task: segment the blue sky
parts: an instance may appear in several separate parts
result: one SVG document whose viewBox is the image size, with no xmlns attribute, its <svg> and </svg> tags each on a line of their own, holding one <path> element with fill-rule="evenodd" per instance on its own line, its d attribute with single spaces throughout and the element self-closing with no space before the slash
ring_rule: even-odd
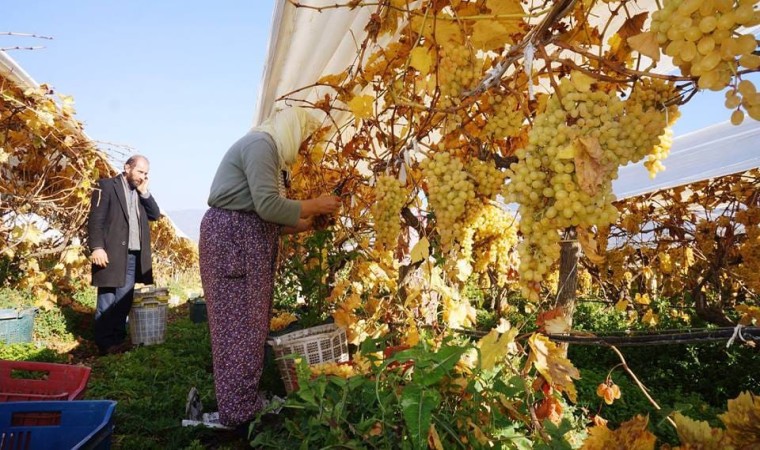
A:
<svg viewBox="0 0 760 450">
<path fill-rule="evenodd" d="M 166 1 L 130 0 L 1 0 L 3 14 L 0 19 L 0 30 L 53 36 L 53 41 L 0 35 L 0 47 L 45 45 L 45 49 L 12 51 L 10 55 L 38 82 L 51 84 L 58 92 L 75 97 L 79 121 L 84 122 L 86 131 L 94 140 L 129 146 L 135 152 L 144 154 L 151 159 L 151 189 L 163 209 L 170 212 L 188 209 L 205 209 L 208 189 L 220 158 L 229 146 L 251 126 L 265 61 L 274 0 Z M 723 93 L 702 92 L 682 109 L 682 116 L 674 130 L 677 136 L 729 118 L 730 112 L 723 107 Z"/>
<path fill-rule="evenodd" d="M 266 55 L 274 0 L 167 1 L 124 0 L 1 0 L 0 30 L 53 36 L 53 41 L 0 35 L 0 47 L 44 45 L 45 49 L 8 52 L 37 82 L 50 84 L 60 93 L 71 95 L 75 98 L 78 119 L 85 124 L 85 131 L 95 140 L 126 145 L 151 159 L 151 189 L 163 210 L 205 209 L 209 187 L 219 160 L 228 147 L 251 126 Z"/>
</svg>

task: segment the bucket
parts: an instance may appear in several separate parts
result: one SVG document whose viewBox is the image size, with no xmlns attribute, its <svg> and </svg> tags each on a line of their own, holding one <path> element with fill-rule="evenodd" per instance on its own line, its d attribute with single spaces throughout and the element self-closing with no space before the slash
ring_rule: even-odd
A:
<svg viewBox="0 0 760 450">
<path fill-rule="evenodd" d="M 202 323 L 207 321 L 207 312 L 205 298 L 200 297 L 189 300 L 189 310 L 190 318 L 193 323 Z"/>
<path fill-rule="evenodd" d="M 168 305 L 164 302 L 152 299 L 144 299 L 140 302 L 135 302 L 129 314 L 129 331 L 132 344 L 137 345 L 150 345 L 163 343 L 165 339 L 167 324 L 167 315 Z"/>
</svg>

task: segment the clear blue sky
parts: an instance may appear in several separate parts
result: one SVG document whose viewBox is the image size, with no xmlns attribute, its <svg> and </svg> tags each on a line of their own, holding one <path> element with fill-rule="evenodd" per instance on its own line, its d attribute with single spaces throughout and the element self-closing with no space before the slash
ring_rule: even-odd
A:
<svg viewBox="0 0 760 450">
<path fill-rule="evenodd" d="M 1 0 L 0 30 L 53 36 L 51 41 L 0 35 L 0 47 L 44 45 L 45 49 L 10 51 L 10 55 L 38 82 L 51 84 L 57 92 L 74 96 L 78 119 L 85 124 L 85 131 L 95 140 L 127 145 L 151 160 L 151 189 L 163 210 L 204 209 L 209 186 L 220 158 L 230 145 L 251 126 L 265 62 L 274 0 L 165 1 L 133 0 Z"/>
<path fill-rule="evenodd" d="M 163 210 L 205 209 L 208 189 L 219 160 L 228 147 L 251 126 L 262 75 L 271 25 L 273 0 L 165 1 L 131 0 L 1 0 L 0 30 L 53 36 L 53 41 L 0 36 L 0 47 L 45 45 L 43 50 L 9 52 L 36 81 L 52 85 L 58 92 L 74 96 L 79 120 L 84 122 L 86 132 L 95 140 L 127 145 L 151 159 L 151 188 Z M 676 136 L 728 119 L 731 113 L 723 107 L 723 93 L 703 92 L 682 109 L 682 118 L 675 127 Z"/>
</svg>

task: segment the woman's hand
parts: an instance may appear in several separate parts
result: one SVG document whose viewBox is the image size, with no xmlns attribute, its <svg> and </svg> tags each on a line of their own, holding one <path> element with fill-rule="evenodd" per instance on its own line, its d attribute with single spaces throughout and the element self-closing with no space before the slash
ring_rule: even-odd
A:
<svg viewBox="0 0 760 450">
<path fill-rule="evenodd" d="M 281 229 L 281 235 L 285 235 L 294 234 L 302 232 L 308 231 L 313 228 L 313 217 L 303 219 L 299 219 L 298 223 L 293 227 L 286 226 Z"/>
<path fill-rule="evenodd" d="M 302 208 L 301 209 L 301 217 L 305 218 L 321 214 L 333 214 L 337 212 L 341 205 L 340 198 L 332 195 L 326 195 L 315 198 L 301 201 Z"/>
</svg>

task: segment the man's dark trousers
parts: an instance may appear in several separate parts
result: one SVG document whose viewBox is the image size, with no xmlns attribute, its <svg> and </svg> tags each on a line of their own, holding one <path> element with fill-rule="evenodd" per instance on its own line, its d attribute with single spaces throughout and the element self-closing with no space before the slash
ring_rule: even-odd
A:
<svg viewBox="0 0 760 450">
<path fill-rule="evenodd" d="M 110 347 L 121 344 L 126 340 L 126 320 L 133 303 L 135 279 L 135 275 L 140 255 L 140 251 L 130 251 L 128 255 L 125 285 L 119 288 L 99 287 L 97 291 L 97 300 L 94 329 L 94 339 L 102 354 Z"/>
</svg>

